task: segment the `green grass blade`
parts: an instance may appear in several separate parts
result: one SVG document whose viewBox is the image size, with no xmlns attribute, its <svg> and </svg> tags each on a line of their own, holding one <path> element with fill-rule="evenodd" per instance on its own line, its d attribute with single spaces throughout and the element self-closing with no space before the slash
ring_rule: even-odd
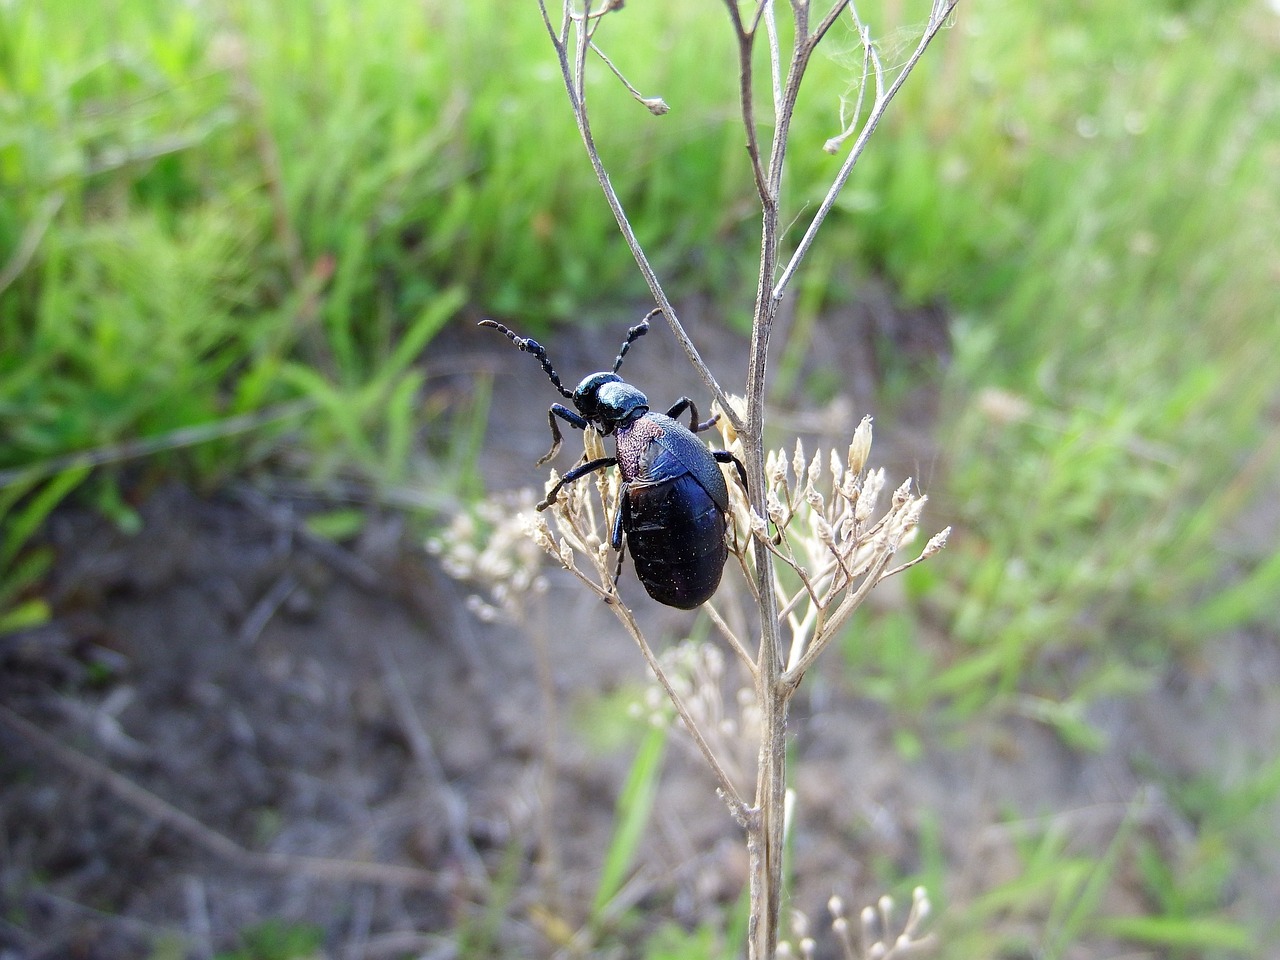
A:
<svg viewBox="0 0 1280 960">
<path fill-rule="evenodd" d="M 617 803 L 615 830 L 602 866 L 601 875 L 592 907 L 592 917 L 598 921 L 609 903 L 621 889 L 634 862 L 635 855 L 648 823 L 660 777 L 662 761 L 668 737 L 668 727 L 654 724 L 647 729 Z"/>
</svg>

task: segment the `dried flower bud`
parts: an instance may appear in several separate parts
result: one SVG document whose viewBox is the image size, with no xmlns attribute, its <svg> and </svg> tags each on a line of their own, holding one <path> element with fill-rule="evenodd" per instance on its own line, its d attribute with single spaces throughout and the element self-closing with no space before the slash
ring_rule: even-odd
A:
<svg viewBox="0 0 1280 960">
<path fill-rule="evenodd" d="M 847 463 L 850 474 L 860 475 L 864 469 L 869 453 L 872 441 L 872 419 L 869 415 L 864 417 L 856 429 L 848 450 Z"/>
<path fill-rule="evenodd" d="M 904 540 L 907 533 L 914 531 L 918 524 L 927 500 L 924 496 L 911 500 L 902 514 L 901 522 L 904 528 L 903 534 Z"/>
<path fill-rule="evenodd" d="M 750 525 L 752 533 L 756 536 L 763 539 L 767 538 L 767 522 L 752 508 L 750 512 Z"/>
<path fill-rule="evenodd" d="M 948 526 L 931 538 L 926 545 L 921 555 L 921 559 L 927 559 L 935 555 L 945 547 L 949 538 L 952 528 Z"/>
<path fill-rule="evenodd" d="M 639 102 L 645 106 L 653 116 L 662 116 L 669 112 L 670 108 L 668 104 L 660 97 L 655 97 L 651 98 L 641 98 Z"/>
<path fill-rule="evenodd" d="M 865 478 L 858 496 L 855 511 L 856 518 L 860 524 L 869 519 L 875 509 L 877 501 L 885 483 L 885 474 L 883 468 L 868 472 Z"/>
<path fill-rule="evenodd" d="M 799 938 L 806 938 L 809 934 L 809 922 L 806 914 L 798 910 L 793 909 L 791 913 L 791 927 L 793 934 Z"/>
<path fill-rule="evenodd" d="M 787 472 L 787 466 L 785 454 L 780 450 L 770 453 L 767 459 L 767 472 L 769 479 L 769 484 L 772 489 L 786 488 Z"/>
<path fill-rule="evenodd" d="M 774 491 L 770 490 L 767 495 L 766 500 L 766 507 L 769 516 L 776 526 L 781 526 L 785 515 L 782 503 Z"/>
<path fill-rule="evenodd" d="M 807 473 L 807 482 L 811 486 L 819 482 L 822 470 L 821 457 L 821 452 L 815 454 L 808 464 Z"/>
<path fill-rule="evenodd" d="M 806 459 L 802 440 L 797 437 L 792 463 L 792 473 L 798 484 L 806 475 Z"/>
<path fill-rule="evenodd" d="M 1014 393 L 997 388 L 987 388 L 980 393 L 977 399 L 977 407 L 986 418 L 998 424 L 1005 425 L 1028 420 L 1033 412 L 1033 406 L 1026 398 Z"/>
<path fill-rule="evenodd" d="M 918 921 L 922 921 L 930 915 L 931 911 L 931 905 L 926 887 L 918 886 L 913 891 L 913 899 L 912 916 Z"/>
</svg>

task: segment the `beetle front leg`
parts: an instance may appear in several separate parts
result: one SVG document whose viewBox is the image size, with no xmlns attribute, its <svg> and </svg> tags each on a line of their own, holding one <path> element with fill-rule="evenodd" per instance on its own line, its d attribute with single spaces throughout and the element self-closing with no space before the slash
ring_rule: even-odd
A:
<svg viewBox="0 0 1280 960">
<path fill-rule="evenodd" d="M 604 457 L 573 468 L 564 475 L 541 502 L 535 506 L 538 511 L 545 510 L 555 502 L 561 489 L 569 483 L 591 472 L 613 466 L 617 464 L 616 458 L 610 457 Z"/>
<path fill-rule="evenodd" d="M 687 409 L 690 414 L 690 431 L 695 434 L 706 430 L 719 421 L 719 414 L 714 415 L 704 422 L 699 423 L 699 416 L 697 408 L 693 400 L 687 397 L 681 397 L 669 410 L 667 415 L 673 419 L 679 419 L 680 415 Z"/>
<path fill-rule="evenodd" d="M 572 426 L 578 429 L 584 429 L 589 425 L 589 421 L 559 403 L 552 405 L 548 413 L 548 418 L 550 429 L 553 439 L 553 445 L 548 453 L 535 462 L 539 467 L 553 458 L 560 448 L 563 438 L 555 418 L 560 417 Z"/>
</svg>

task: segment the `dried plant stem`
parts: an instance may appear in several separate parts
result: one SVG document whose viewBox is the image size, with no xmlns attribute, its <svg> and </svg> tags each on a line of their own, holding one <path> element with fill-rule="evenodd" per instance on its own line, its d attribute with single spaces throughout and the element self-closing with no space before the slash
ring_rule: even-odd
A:
<svg viewBox="0 0 1280 960">
<path fill-rule="evenodd" d="M 636 621 L 631 610 L 615 599 L 611 605 L 617 617 L 630 634 L 640 649 L 649 667 L 664 689 L 697 747 L 706 760 L 718 782 L 718 789 L 735 819 L 745 823 L 752 812 L 741 796 L 737 788 L 701 732 L 684 702 L 675 689 Z"/>
<path fill-rule="evenodd" d="M 727 641 L 738 656 L 740 661 L 748 670 L 755 680 L 757 672 L 754 658 L 742 644 L 735 631 L 731 629 L 712 602 L 708 602 L 704 608 L 723 638 Z"/>
<path fill-rule="evenodd" d="M 812 244 L 818 230 L 835 203 L 870 138 L 891 102 L 935 36 L 948 21 L 959 0 L 935 4 L 929 24 L 911 57 L 888 89 L 883 89 L 883 69 L 871 45 L 869 30 L 859 21 L 857 21 L 868 54 L 876 64 L 877 95 L 868 118 L 824 199 L 770 294 L 770 300 L 780 303 L 786 288 Z M 848 6 L 853 13 L 853 6 L 851 2 Z"/>
</svg>

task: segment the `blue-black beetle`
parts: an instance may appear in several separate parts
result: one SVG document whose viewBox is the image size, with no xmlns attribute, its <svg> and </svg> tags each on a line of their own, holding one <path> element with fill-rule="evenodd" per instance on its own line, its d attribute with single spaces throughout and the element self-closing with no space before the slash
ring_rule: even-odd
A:
<svg viewBox="0 0 1280 960">
<path fill-rule="evenodd" d="M 621 572 L 624 531 L 640 581 L 653 599 L 675 608 L 692 609 L 707 601 L 717 589 L 729 551 L 726 543 L 728 488 L 719 463 L 734 463 L 745 490 L 746 470 L 731 452 L 711 450 L 693 435 L 712 427 L 718 416 L 699 423 L 696 405 L 687 397 L 680 398 L 666 414 L 651 412 L 646 396 L 617 373 L 631 344 L 649 330 L 649 318 L 661 311 L 655 310 L 629 331 L 611 370 L 589 375 L 571 392 L 563 386 L 543 347 L 533 339 L 519 337 L 499 322 L 487 319 L 479 323 L 503 332 L 520 350 L 535 355 L 558 392 L 574 403 L 577 413 L 558 403 L 549 407 L 548 420 L 553 439 L 552 449 L 537 462 L 542 465 L 557 453 L 563 440 L 557 418 L 580 430 L 592 424 L 604 435 L 614 434 L 617 456 L 591 460 L 568 471 L 537 506 L 542 511 L 553 504 L 563 486 L 592 472 L 618 465 L 621 476 L 620 506 L 612 529 L 611 544 L 619 553 L 618 568 Z M 690 417 L 688 429 L 676 419 L 687 410 Z"/>
</svg>

